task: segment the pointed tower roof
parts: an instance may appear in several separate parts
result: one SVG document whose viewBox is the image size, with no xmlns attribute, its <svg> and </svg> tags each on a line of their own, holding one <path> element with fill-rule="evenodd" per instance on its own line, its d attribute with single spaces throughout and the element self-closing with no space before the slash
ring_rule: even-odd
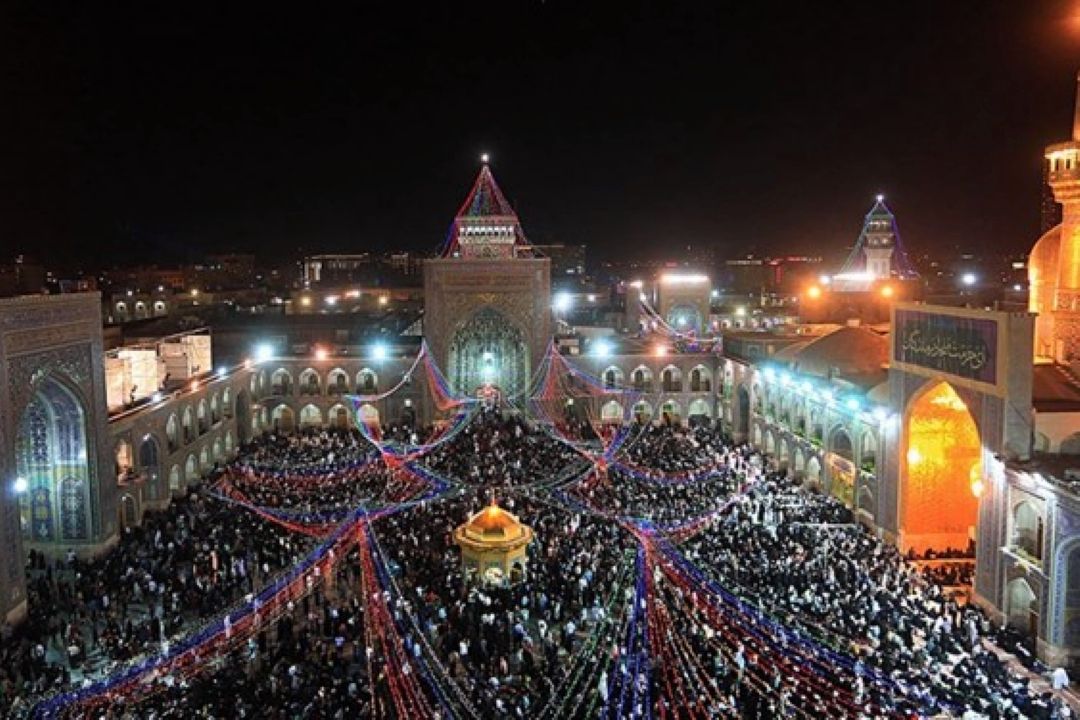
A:
<svg viewBox="0 0 1080 720">
<path fill-rule="evenodd" d="M 1073 133 L 1073 141 L 1080 142 L 1080 70 L 1077 73 L 1077 85 L 1075 103 Z"/>
<path fill-rule="evenodd" d="M 516 257 L 531 255 L 531 246 L 526 239 L 518 217 L 496 182 L 485 156 L 478 175 L 453 221 L 442 256 L 447 257 L 499 258 Z"/>
<path fill-rule="evenodd" d="M 486 162 L 481 165 L 480 171 L 470 191 L 456 216 L 457 218 L 468 217 L 489 217 L 493 216 L 512 217 L 516 218 L 516 214 L 502 192 L 495 180 L 489 166 Z"/>
<path fill-rule="evenodd" d="M 887 248 L 892 250 L 889 258 L 890 276 L 905 279 L 915 278 L 917 275 L 903 246 L 895 216 L 886 203 L 884 196 L 880 194 L 876 196 L 874 204 L 865 216 L 863 226 L 857 241 L 850 254 L 838 273 L 833 276 L 833 290 L 846 290 L 853 291 L 869 289 L 875 279 L 868 265 L 867 248 Z"/>
</svg>

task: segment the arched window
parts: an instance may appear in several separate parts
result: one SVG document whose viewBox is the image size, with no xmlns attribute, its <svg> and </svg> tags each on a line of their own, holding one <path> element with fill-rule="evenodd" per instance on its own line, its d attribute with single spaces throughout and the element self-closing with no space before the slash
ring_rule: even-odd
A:
<svg viewBox="0 0 1080 720">
<path fill-rule="evenodd" d="M 211 399 L 210 404 L 210 413 L 212 424 L 217 424 L 221 419 L 221 412 L 218 394 L 214 394 Z"/>
<path fill-rule="evenodd" d="M 650 420 L 652 416 L 652 407 L 647 401 L 638 401 L 633 408 L 633 412 L 635 420 L 640 423 L 644 423 Z"/>
<path fill-rule="evenodd" d="M 1017 550 L 1022 552 L 1036 562 L 1041 562 L 1043 547 L 1044 523 L 1040 513 L 1032 503 L 1027 501 L 1022 501 L 1016 505 L 1013 514 L 1013 521 L 1012 544 Z"/>
<path fill-rule="evenodd" d="M 277 369 L 273 374 L 271 380 L 271 391 L 274 396 L 286 396 L 291 393 L 292 383 L 292 375 L 286 368 L 282 367 Z"/>
<path fill-rule="evenodd" d="M 225 418 L 230 419 L 233 417 L 233 408 L 231 388 L 227 387 L 223 390 L 222 401 L 222 411 Z"/>
<path fill-rule="evenodd" d="M 603 371 L 603 381 L 605 389 L 614 389 L 622 386 L 624 379 L 621 369 L 616 366 L 610 366 Z"/>
<path fill-rule="evenodd" d="M 139 447 L 139 466 L 143 475 L 146 479 L 147 499 L 155 501 L 161 498 L 160 482 L 161 478 L 160 460 L 157 442 L 151 434 L 144 437 Z"/>
<path fill-rule="evenodd" d="M 662 387 L 664 392 L 681 392 L 682 388 L 681 375 L 681 370 L 672 364 L 663 369 L 662 374 Z"/>
<path fill-rule="evenodd" d="M 358 373 L 357 380 L 357 393 L 367 395 L 378 393 L 378 378 L 376 373 L 370 368 L 364 368 Z"/>
<path fill-rule="evenodd" d="M 703 365 L 698 365 L 692 369 L 690 383 L 692 392 L 707 392 L 711 391 L 712 379 L 712 374 L 710 370 Z"/>
<path fill-rule="evenodd" d="M 652 392 L 652 373 L 650 369 L 642 365 L 638 367 L 633 371 L 632 378 L 632 383 L 634 390 L 644 392 Z"/>
<path fill-rule="evenodd" d="M 300 424 L 302 428 L 309 427 L 321 426 L 323 421 L 321 410 L 313 404 L 308 404 L 301 409 L 300 418 Z"/>
<path fill-rule="evenodd" d="M 274 408 L 272 415 L 272 422 L 275 429 L 284 432 L 288 432 L 294 430 L 294 415 L 292 409 L 283 403 Z"/>
<path fill-rule="evenodd" d="M 320 378 L 317 371 L 312 368 L 308 368 L 301 373 L 300 378 L 300 394 L 306 396 L 316 396 L 321 394 L 320 383 Z"/>
<path fill-rule="evenodd" d="M 196 438 L 193 412 L 190 406 L 186 406 L 183 411 L 182 417 L 183 417 L 182 425 L 183 431 L 183 442 L 185 445 L 190 443 Z"/>
<path fill-rule="evenodd" d="M 328 374 L 327 383 L 327 391 L 330 396 L 340 396 L 349 393 L 349 385 L 348 374 L 340 368 L 335 368 Z"/>
<path fill-rule="evenodd" d="M 177 418 L 175 414 L 171 414 L 166 424 L 166 434 L 168 449 L 170 453 L 178 449 L 179 445 L 179 431 Z"/>
<path fill-rule="evenodd" d="M 610 400 L 601 407 L 601 419 L 604 424 L 620 424 L 623 420 L 623 406 L 616 401 Z"/>
<path fill-rule="evenodd" d="M 198 429 L 200 435 L 204 434 L 210 429 L 209 415 L 206 400 L 204 399 L 199 401 L 197 408 Z"/>
<path fill-rule="evenodd" d="M 197 460 L 195 454 L 189 454 L 186 458 L 184 479 L 186 483 L 196 483 L 199 479 L 199 470 Z"/>
</svg>

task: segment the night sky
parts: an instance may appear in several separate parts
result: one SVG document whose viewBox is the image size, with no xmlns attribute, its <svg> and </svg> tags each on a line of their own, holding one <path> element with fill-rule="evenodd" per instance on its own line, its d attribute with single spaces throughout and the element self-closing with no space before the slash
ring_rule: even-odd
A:
<svg viewBox="0 0 1080 720">
<path fill-rule="evenodd" d="M 175 2 L 167 10 L 103 11 L 98 3 L 26 3 L 0 12 L 0 256 L 26 251 L 52 264 L 196 260 L 204 252 L 254 251 L 265 258 L 302 252 L 438 248 L 486 150 L 493 155 L 492 168 L 534 242 L 585 243 L 598 258 L 671 254 L 677 245 L 714 246 L 721 257 L 747 252 L 837 252 L 854 239 L 875 192 L 886 192 L 910 250 L 968 247 L 1024 252 L 1038 236 L 1041 147 L 1068 138 L 1080 49 L 1080 0 L 954 0 L 670 3 L 506 2 L 429 10 L 416 3 L 387 3 L 349 15 L 314 12 L 316 5 L 295 3 L 287 14 L 265 10 L 194 12 Z"/>
</svg>

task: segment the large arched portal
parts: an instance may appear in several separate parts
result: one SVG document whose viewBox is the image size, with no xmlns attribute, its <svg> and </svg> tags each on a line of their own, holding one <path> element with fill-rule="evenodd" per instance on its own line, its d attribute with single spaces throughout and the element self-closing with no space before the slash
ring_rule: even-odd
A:
<svg viewBox="0 0 1080 720">
<path fill-rule="evenodd" d="M 980 493 L 983 486 L 982 450 L 979 430 L 966 405 L 950 384 L 941 381 L 918 396 L 910 406 L 905 427 L 906 451 L 902 460 L 905 469 L 901 491 L 901 543 L 903 551 L 913 547 L 916 551 L 951 548 L 966 549 L 975 536 Z"/>
<path fill-rule="evenodd" d="M 90 508 L 91 476 L 88 451 L 86 411 L 82 402 L 71 389 L 54 377 L 47 377 L 34 392 L 20 419 L 16 444 L 16 465 L 20 488 L 25 488 L 20 494 L 21 521 L 24 537 L 36 542 L 86 540 L 90 538 Z"/>
<path fill-rule="evenodd" d="M 452 387 L 458 392 L 472 394 L 479 388 L 489 385 L 497 386 L 507 393 L 515 393 L 523 391 L 529 377 L 528 347 L 523 332 L 500 313 L 492 308 L 486 307 L 476 313 L 454 333 L 449 352 L 449 377 Z"/>
</svg>

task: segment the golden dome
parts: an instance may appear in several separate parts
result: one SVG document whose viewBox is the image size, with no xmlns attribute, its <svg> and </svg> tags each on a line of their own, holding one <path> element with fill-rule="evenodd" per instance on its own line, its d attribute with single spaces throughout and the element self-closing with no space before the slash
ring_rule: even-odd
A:
<svg viewBox="0 0 1080 720">
<path fill-rule="evenodd" d="M 467 522 L 457 528 L 454 533 L 455 541 L 460 545 L 478 549 L 507 549 L 529 543 L 534 535 L 532 529 L 520 522 L 517 517 L 493 503 L 487 507 L 472 515 Z"/>
<path fill-rule="evenodd" d="M 1030 289 L 1029 299 L 1029 310 L 1033 312 L 1049 311 L 1051 307 L 1049 301 L 1052 296 L 1053 288 L 1057 281 L 1060 250 L 1060 245 L 1062 226 L 1059 224 L 1043 235 L 1034 245 L 1028 258 L 1028 273 Z M 1044 288 L 1051 295 L 1043 295 Z"/>
</svg>

